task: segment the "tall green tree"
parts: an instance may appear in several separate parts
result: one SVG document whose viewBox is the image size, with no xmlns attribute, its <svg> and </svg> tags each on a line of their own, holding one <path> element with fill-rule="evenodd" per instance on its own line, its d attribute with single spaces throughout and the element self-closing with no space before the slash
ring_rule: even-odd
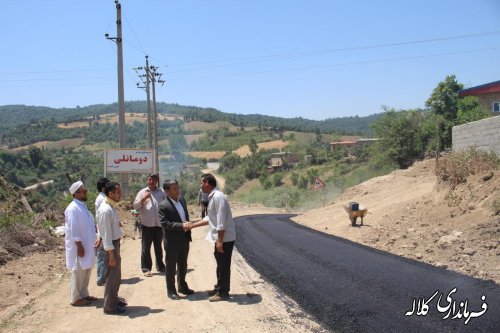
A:
<svg viewBox="0 0 500 333">
<path fill-rule="evenodd" d="M 256 155 L 256 154 L 258 150 L 258 145 L 255 139 L 251 137 L 249 145 L 249 149 L 252 155 L 252 156 Z"/>
<path fill-rule="evenodd" d="M 433 90 L 432 94 L 426 102 L 426 106 L 430 108 L 430 110 L 436 114 L 444 116 L 445 119 L 452 122 L 457 118 L 458 104 L 459 96 L 458 95 L 459 91 L 463 89 L 463 84 L 459 83 L 456 79 L 455 75 L 450 75 L 445 78 L 445 80 L 440 82 L 437 87 Z"/>
<path fill-rule="evenodd" d="M 378 120 L 372 125 L 379 140 L 374 148 L 374 154 L 379 161 L 387 161 L 394 162 L 401 168 L 406 168 L 412 165 L 414 161 L 422 157 L 428 148 L 431 141 L 436 135 L 436 128 L 433 124 L 435 117 L 430 114 L 420 110 L 397 111 L 393 109 L 387 109 L 383 117 Z"/>
<path fill-rule="evenodd" d="M 443 82 L 442 80 L 433 91 L 430 97 L 426 102 L 426 106 L 435 114 L 440 117 L 440 121 L 436 123 L 436 128 L 440 134 L 441 147 L 450 147 L 452 142 L 452 128 L 458 115 L 459 91 L 463 89 L 463 85 L 457 81 L 455 75 L 448 75 Z"/>
<path fill-rule="evenodd" d="M 187 149 L 187 144 L 186 140 L 184 136 L 180 134 L 171 134 L 169 138 L 169 144 L 171 149 L 175 151 L 182 151 L 186 149 Z"/>
<path fill-rule="evenodd" d="M 35 168 L 39 168 L 38 167 L 43 158 L 42 150 L 39 148 L 35 146 L 30 146 L 29 149 L 29 156 L 32 164 Z"/>
<path fill-rule="evenodd" d="M 472 96 L 468 96 L 461 98 L 458 102 L 458 106 L 457 117 L 453 125 L 460 125 L 468 122 L 480 120 L 486 118 L 490 116 L 490 112 L 481 106 L 477 97 Z"/>
</svg>

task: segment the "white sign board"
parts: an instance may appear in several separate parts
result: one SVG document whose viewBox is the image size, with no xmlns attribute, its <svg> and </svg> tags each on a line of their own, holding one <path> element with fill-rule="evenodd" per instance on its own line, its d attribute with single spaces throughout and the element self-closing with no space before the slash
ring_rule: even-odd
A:
<svg viewBox="0 0 500 333">
<path fill-rule="evenodd" d="M 127 172 L 148 173 L 153 171 L 153 149 L 107 149 L 105 152 L 105 166 L 106 172 L 115 172 L 122 173 Z"/>
</svg>

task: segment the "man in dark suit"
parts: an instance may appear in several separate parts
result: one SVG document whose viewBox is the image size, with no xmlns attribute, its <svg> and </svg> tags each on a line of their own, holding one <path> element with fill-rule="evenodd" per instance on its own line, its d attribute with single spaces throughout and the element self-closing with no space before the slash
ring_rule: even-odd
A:
<svg viewBox="0 0 500 333">
<path fill-rule="evenodd" d="M 189 288 L 185 280 L 187 269 L 187 262 L 189 250 L 189 243 L 191 240 L 191 232 L 190 230 L 192 225 L 189 221 L 189 217 L 185 199 L 180 197 L 179 183 L 175 180 L 168 180 L 163 183 L 163 188 L 168 197 L 162 201 L 159 206 L 159 214 L 160 220 L 164 233 L 164 240 L 166 268 L 166 284 L 168 297 L 174 300 L 180 299 L 175 287 L 175 275 L 177 267 L 177 280 L 178 292 L 187 295 L 193 294 L 195 292 Z"/>
</svg>

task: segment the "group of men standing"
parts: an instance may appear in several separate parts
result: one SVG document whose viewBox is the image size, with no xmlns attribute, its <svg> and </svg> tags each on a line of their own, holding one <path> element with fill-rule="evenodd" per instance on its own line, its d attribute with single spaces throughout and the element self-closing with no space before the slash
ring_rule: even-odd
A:
<svg viewBox="0 0 500 333">
<path fill-rule="evenodd" d="M 175 300 L 181 299 L 178 292 L 187 295 L 193 294 L 186 281 L 187 263 L 192 228 L 209 225 L 210 229 L 207 239 L 215 243 L 214 254 L 217 264 L 216 273 L 217 281 L 213 290 L 209 292 L 209 301 L 216 301 L 229 299 L 231 258 L 236 236 L 235 226 L 226 196 L 216 188 L 217 184 L 215 177 L 211 174 L 202 174 L 200 182 L 200 189 L 208 199 L 205 216 L 197 222 L 190 222 L 186 201 L 180 195 L 179 183 L 175 180 L 168 180 L 163 183 L 163 189 L 159 189 L 159 179 L 157 173 L 147 177 L 147 187 L 139 191 L 133 203 L 134 209 L 140 211 L 142 220 L 141 269 L 146 278 L 152 276 L 152 260 L 150 251 L 153 244 L 155 255 L 155 264 L 157 272 L 165 272 L 168 298 Z M 68 190 L 74 199 L 65 210 L 66 234 L 66 267 L 72 271 L 70 290 L 71 304 L 75 306 L 88 305 L 97 298 L 89 295 L 88 286 L 91 270 L 96 261 L 95 251 L 97 255 L 97 285 L 105 285 L 103 311 L 108 314 L 120 314 L 125 312 L 126 301 L 118 297 L 121 275 L 120 240 L 122 236 L 121 225 L 115 206 L 121 199 L 121 186 L 102 177 L 97 183 L 99 194 L 95 202 L 96 208 L 97 236 L 93 216 L 86 207 L 87 191 L 82 181 L 74 182 Z M 165 248 L 165 264 L 163 261 L 162 240 Z M 174 284 L 177 276 L 177 290 Z"/>
<path fill-rule="evenodd" d="M 105 285 L 103 310 L 108 314 L 119 314 L 125 312 L 126 301 L 119 299 L 118 295 L 121 279 L 120 241 L 122 234 L 119 217 L 114 206 L 121 200 L 122 191 L 119 184 L 101 179 L 98 183 L 98 189 L 104 193 L 105 198 L 100 194 L 96 200 L 96 213 L 97 227 L 94 223 L 94 220 L 86 205 L 88 191 L 82 181 L 77 181 L 70 186 L 69 191 L 74 200 L 69 204 L 65 211 L 65 229 L 66 265 L 72 272 L 70 288 L 70 300 L 72 306 L 85 306 L 96 300 L 95 296 L 89 296 L 88 287 L 91 270 L 95 263 L 97 253 L 98 269 L 98 285 Z"/>
</svg>

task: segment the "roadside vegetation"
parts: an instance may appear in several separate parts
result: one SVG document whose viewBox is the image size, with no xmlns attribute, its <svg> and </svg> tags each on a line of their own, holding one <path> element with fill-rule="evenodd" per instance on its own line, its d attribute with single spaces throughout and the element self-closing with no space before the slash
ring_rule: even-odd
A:
<svg viewBox="0 0 500 333">
<path fill-rule="evenodd" d="M 469 149 L 458 151 L 445 156 L 437 161 L 436 168 L 436 174 L 439 180 L 448 184 L 453 188 L 460 184 L 465 183 L 470 175 L 484 175 L 485 180 L 492 177 L 494 172 L 500 167 L 500 160 L 494 153 L 481 151 L 474 148 L 469 148 Z"/>
</svg>

